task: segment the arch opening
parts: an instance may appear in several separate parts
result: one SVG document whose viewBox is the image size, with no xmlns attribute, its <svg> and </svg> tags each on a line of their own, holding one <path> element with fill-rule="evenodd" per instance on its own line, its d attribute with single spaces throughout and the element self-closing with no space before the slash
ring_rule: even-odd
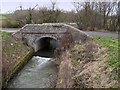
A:
<svg viewBox="0 0 120 90">
<path fill-rule="evenodd" d="M 35 42 L 36 47 L 35 48 L 36 54 L 35 55 L 47 57 L 51 57 L 49 56 L 53 57 L 54 51 L 59 45 L 57 39 L 56 39 L 52 37 L 40 37 L 42 38 L 38 38 Z"/>
<path fill-rule="evenodd" d="M 57 41 L 55 39 L 48 37 L 44 37 L 46 38 L 41 38 L 39 41 L 39 43 L 40 49 L 53 50 L 57 47 Z"/>
</svg>

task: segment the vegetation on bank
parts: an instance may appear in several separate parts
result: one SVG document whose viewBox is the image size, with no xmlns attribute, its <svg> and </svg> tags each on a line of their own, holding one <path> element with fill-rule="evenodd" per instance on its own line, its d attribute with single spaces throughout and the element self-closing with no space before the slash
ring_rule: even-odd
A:
<svg viewBox="0 0 120 90">
<path fill-rule="evenodd" d="M 0 38 L 1 36 L 3 40 L 9 40 L 10 38 L 9 34 L 11 33 L 7 32 L 4 32 L 0 31 Z"/>
<path fill-rule="evenodd" d="M 7 14 L 3 15 L 0 15 L 0 19 L 2 19 L 3 20 L 7 18 Z"/>
<path fill-rule="evenodd" d="M 78 88 L 118 88 L 120 85 L 119 81 L 120 79 L 120 61 L 118 57 L 118 39 L 116 38 L 97 37 L 93 37 L 93 41 L 84 42 L 77 42 L 74 46 L 74 47 L 69 50 L 67 50 L 61 55 L 60 60 L 61 60 L 59 73 L 58 75 L 58 79 L 56 87 L 59 88 L 67 88 L 71 87 Z M 71 75 L 72 77 L 73 80 L 71 80 Z M 65 81 L 64 79 L 65 77 Z"/>
<path fill-rule="evenodd" d="M 3 86 L 1 87 L 5 88 L 5 87 L 12 76 L 18 71 L 19 71 L 20 67 L 22 67 L 22 65 L 26 62 L 27 62 L 28 59 L 32 56 L 33 50 L 33 49 L 25 45 L 24 44 L 22 41 L 12 36 L 11 33 L 5 32 L 0 31 L 0 36 L 2 36 L 2 77 L 3 75 L 2 80 L 2 84 Z"/>
<path fill-rule="evenodd" d="M 120 42 L 118 41 L 119 39 L 118 38 L 114 38 L 102 37 L 93 37 L 93 40 L 98 43 L 103 47 L 107 49 L 107 52 L 106 52 L 108 56 L 107 65 L 105 67 L 104 66 L 102 70 L 106 70 L 108 66 L 112 66 L 114 68 L 113 71 L 114 72 L 118 73 L 117 74 L 117 78 L 120 78 L 120 55 L 119 48 L 120 50 L 119 46 L 120 48 Z"/>
</svg>

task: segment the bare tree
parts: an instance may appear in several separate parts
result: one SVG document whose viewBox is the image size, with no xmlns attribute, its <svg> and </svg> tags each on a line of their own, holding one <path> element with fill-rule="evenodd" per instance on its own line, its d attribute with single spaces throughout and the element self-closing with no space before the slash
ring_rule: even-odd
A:
<svg viewBox="0 0 120 90">
<path fill-rule="evenodd" d="M 86 27 L 91 27 L 92 29 L 97 26 L 98 27 L 106 29 L 110 29 L 110 24 L 112 23 L 115 28 L 117 27 L 116 21 L 117 23 L 116 16 L 114 16 L 116 12 L 115 9 L 117 3 L 115 2 L 91 2 L 93 1 L 89 2 L 83 2 L 77 1 L 79 2 L 73 2 L 73 4 L 77 13 L 78 19 L 79 24 L 82 25 L 82 26 L 88 28 Z"/>
<path fill-rule="evenodd" d="M 103 14 L 103 27 L 106 28 L 107 24 L 106 26 L 108 15 L 109 17 L 111 13 L 115 11 L 112 10 L 114 10 L 116 3 L 117 2 L 99 2 L 98 6 L 99 8 L 99 12 L 102 16 Z"/>
<path fill-rule="evenodd" d="M 88 2 L 73 2 L 73 4 L 77 13 L 78 19 L 78 24 L 80 28 L 82 27 L 86 27 L 90 26 L 92 21 L 94 18 L 95 17 L 92 17 L 94 13 L 93 10 L 95 5 L 92 1 L 92 3 Z M 91 14 L 92 14 L 92 15 L 91 16 Z M 92 19 L 91 20 L 91 18 L 92 18 Z"/>
<path fill-rule="evenodd" d="M 81 19 L 81 15 L 80 11 L 83 7 L 82 3 L 83 4 L 84 3 L 78 2 L 73 2 L 73 4 L 75 8 L 75 10 L 77 14 L 78 20 L 77 18 L 77 23 L 79 26 L 80 28 L 81 26 L 81 21 L 80 23 Z"/>
<path fill-rule="evenodd" d="M 118 29 L 120 30 L 120 0 L 118 3 L 118 13 L 117 11 L 118 15 L 118 27 L 119 25 Z"/>
<path fill-rule="evenodd" d="M 33 23 L 32 22 L 32 13 L 34 10 L 38 5 L 38 3 L 35 7 L 31 8 L 29 8 L 29 16 L 26 23 L 29 24 Z"/>
<path fill-rule="evenodd" d="M 52 9 L 54 12 L 56 4 L 57 0 L 50 0 L 52 5 Z"/>
</svg>

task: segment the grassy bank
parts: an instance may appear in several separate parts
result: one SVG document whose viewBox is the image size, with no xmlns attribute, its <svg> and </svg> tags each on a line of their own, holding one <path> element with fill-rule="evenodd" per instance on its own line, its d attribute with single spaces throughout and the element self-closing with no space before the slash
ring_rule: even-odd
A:
<svg viewBox="0 0 120 90">
<path fill-rule="evenodd" d="M 33 49 L 25 45 L 24 44 L 21 40 L 18 39 L 13 37 L 11 34 L 12 33 L 4 32 L 0 32 L 0 36 L 2 36 L 2 81 L 3 87 L 5 87 L 10 79 L 23 65 L 24 64 L 31 58 L 33 51 Z"/>
<path fill-rule="evenodd" d="M 80 43 L 76 45 L 75 46 L 71 51 L 72 54 L 71 57 L 72 64 L 74 69 L 72 70 L 75 72 L 74 79 L 74 87 L 76 88 L 80 87 L 81 88 L 118 88 L 120 85 L 120 81 L 119 83 L 120 77 L 120 61 L 118 57 L 118 39 L 113 38 L 99 37 L 93 37 L 93 42 L 89 42 L 84 44 Z"/>
<path fill-rule="evenodd" d="M 107 52 L 106 52 L 108 56 L 107 65 L 102 69 L 104 70 L 108 68 L 106 67 L 112 66 L 114 68 L 113 71 L 114 72 L 116 72 L 117 73 L 117 77 L 115 78 L 120 78 L 120 56 L 119 58 L 120 54 L 120 53 L 118 53 L 119 48 L 117 47 L 120 47 L 120 45 L 117 38 L 113 38 L 101 37 L 93 37 L 93 40 L 101 45 L 102 47 L 107 49 Z"/>
<path fill-rule="evenodd" d="M 66 51 L 61 55 L 60 60 L 61 60 L 59 73 L 58 76 L 58 81 L 56 87 L 59 88 L 67 88 L 71 87 L 78 88 L 118 88 L 120 85 L 120 81 L 119 83 L 120 77 L 120 62 L 118 56 L 118 39 L 101 37 L 93 37 L 93 41 L 84 42 L 84 43 L 80 41 L 75 44 L 74 47 L 69 50 Z M 68 62 L 69 60 L 69 64 Z"/>
<path fill-rule="evenodd" d="M 5 19 L 7 18 L 6 15 L 0 15 L 0 19 L 4 20 Z"/>
</svg>

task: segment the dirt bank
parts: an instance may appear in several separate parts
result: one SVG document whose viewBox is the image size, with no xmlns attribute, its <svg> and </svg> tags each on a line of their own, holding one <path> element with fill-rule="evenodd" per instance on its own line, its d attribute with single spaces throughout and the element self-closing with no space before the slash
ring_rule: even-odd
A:
<svg viewBox="0 0 120 90">
<path fill-rule="evenodd" d="M 77 42 L 74 46 L 74 47 L 69 50 L 66 51 L 61 55 L 59 59 L 60 61 L 56 63 L 59 63 L 59 70 L 57 82 L 56 88 L 90 88 L 118 88 L 120 85 L 119 81 L 118 83 L 118 78 L 116 78 L 116 74 L 113 69 L 114 69 L 113 67 L 109 66 L 106 67 L 108 56 L 106 53 L 107 51 L 107 49 L 103 48 L 98 44 L 92 41 L 90 41 L 85 43 L 81 42 Z"/>
<path fill-rule="evenodd" d="M 5 88 L 11 77 L 12 79 L 13 75 L 19 71 L 22 66 L 23 68 L 23 66 L 31 57 L 33 53 L 34 52 L 32 48 L 27 46 L 28 45 L 24 45 L 24 43 L 20 40 L 15 38 L 9 33 L 2 32 L 1 34 L 3 38 L 2 41 L 2 87 Z"/>
</svg>

